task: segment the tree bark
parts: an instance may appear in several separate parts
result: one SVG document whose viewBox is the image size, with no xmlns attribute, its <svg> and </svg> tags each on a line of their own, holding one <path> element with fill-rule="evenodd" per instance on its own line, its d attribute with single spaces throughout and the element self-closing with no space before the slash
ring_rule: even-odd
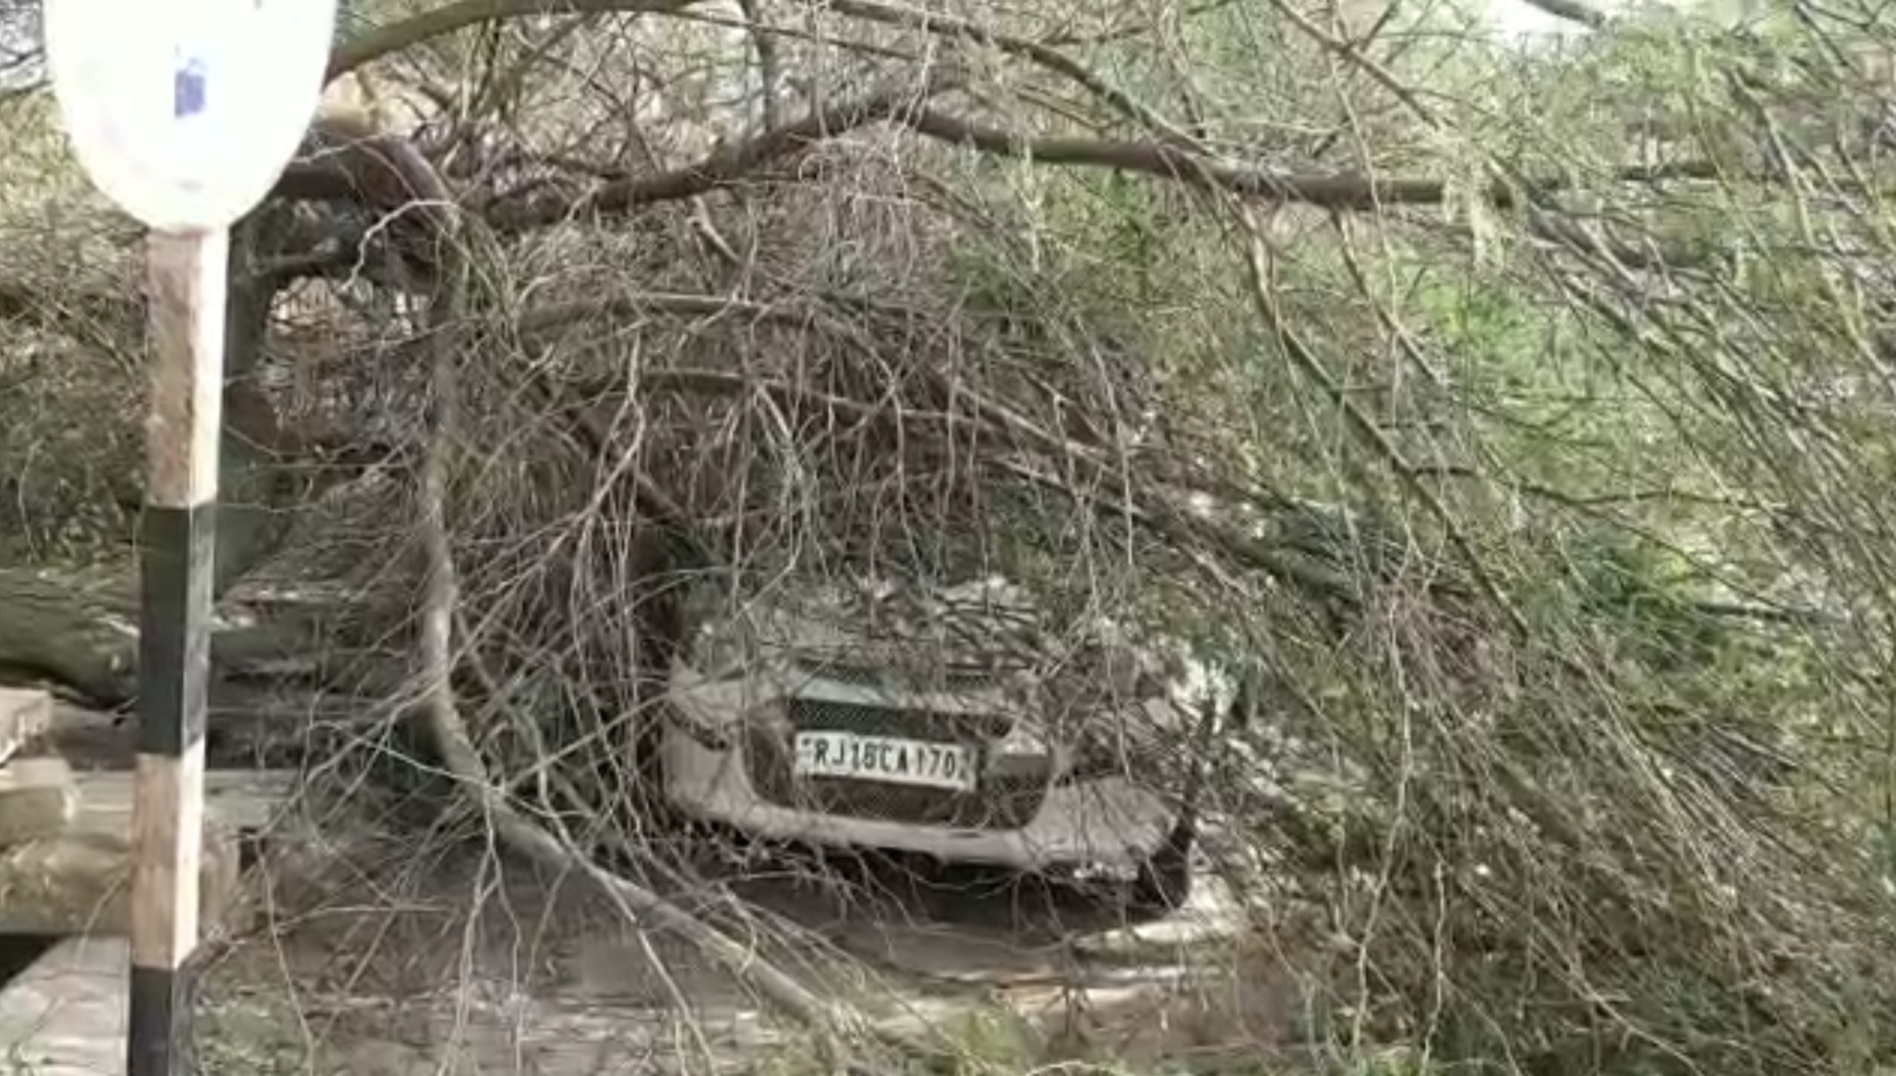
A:
<svg viewBox="0 0 1896 1076">
<path fill-rule="evenodd" d="M 124 580 L 84 581 L 26 569 L 0 569 L 0 673 L 10 678 L 42 678 L 54 681 L 89 699 L 112 704 L 132 696 L 135 680 L 137 642 L 134 607 L 128 610 Z"/>
<path fill-rule="evenodd" d="M 0 681 L 49 681 L 92 703 L 110 707 L 127 703 L 136 697 L 138 636 L 136 588 L 123 576 L 71 576 L 30 569 L 0 569 Z M 211 657 L 215 674 L 225 676 L 268 672 L 308 657 L 322 642 L 321 628 L 301 619 L 223 630 L 213 633 Z M 314 668 L 319 677 L 326 666 L 320 662 Z"/>
<path fill-rule="evenodd" d="M 50 680 L 93 702 L 117 706 L 135 697 L 138 616 L 137 579 L 134 568 L 74 573 L 0 567 L 0 674 Z M 218 595 L 279 550 L 290 528 L 299 484 L 276 453 L 292 439 L 277 435 L 275 414 L 248 387 L 258 362 L 276 284 L 248 271 L 248 259 L 233 256 L 227 316 L 226 431 L 222 437 L 215 584 Z M 232 652 L 282 651 L 288 640 L 269 641 L 266 633 L 248 630 L 213 641 L 213 659 Z M 257 229 L 248 222 L 234 234 L 233 255 L 248 251 Z"/>
</svg>

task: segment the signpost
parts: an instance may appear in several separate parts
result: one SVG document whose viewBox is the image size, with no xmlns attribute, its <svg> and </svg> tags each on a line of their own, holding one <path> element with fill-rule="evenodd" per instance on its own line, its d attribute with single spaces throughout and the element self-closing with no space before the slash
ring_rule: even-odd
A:
<svg viewBox="0 0 1896 1076">
<path fill-rule="evenodd" d="M 221 408 L 229 226 L 261 202 L 297 149 L 318 105 L 335 23 L 335 0 L 144 0 L 131 4 L 78 0 L 44 0 L 43 23 L 50 78 L 72 149 L 95 187 L 150 229 L 147 248 L 152 347 L 147 426 L 147 483 L 141 535 L 141 594 L 137 760 L 132 826 L 132 950 L 128 1076 L 180 1076 L 189 1071 L 203 812 L 204 742 Z"/>
</svg>

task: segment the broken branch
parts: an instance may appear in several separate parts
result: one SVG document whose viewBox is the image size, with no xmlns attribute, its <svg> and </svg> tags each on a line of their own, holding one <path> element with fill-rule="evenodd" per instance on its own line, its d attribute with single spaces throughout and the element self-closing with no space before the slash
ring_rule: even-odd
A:
<svg viewBox="0 0 1896 1076">
<path fill-rule="evenodd" d="M 539 15 L 554 16 L 593 12 L 643 13 L 675 11 L 687 6 L 692 0 L 461 0 L 369 31 L 334 50 L 326 75 L 330 81 L 376 60 L 426 42 L 482 23 Z"/>
</svg>

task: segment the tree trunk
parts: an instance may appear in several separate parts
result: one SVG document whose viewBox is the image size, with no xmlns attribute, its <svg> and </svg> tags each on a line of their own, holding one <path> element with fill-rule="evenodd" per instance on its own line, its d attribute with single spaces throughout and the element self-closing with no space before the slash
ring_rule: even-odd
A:
<svg viewBox="0 0 1896 1076">
<path fill-rule="evenodd" d="M 137 582 L 135 573 L 70 575 L 41 570 L 0 568 L 0 673 L 51 680 L 93 701 L 116 705 L 135 695 L 137 644 Z M 287 444 L 289 439 L 272 439 L 259 427 L 275 424 L 274 414 L 265 414 L 246 384 L 257 364 L 275 289 L 267 279 L 248 273 L 244 252 L 255 229 L 244 225 L 234 236 L 227 324 L 226 431 L 222 439 L 215 584 L 218 595 L 277 551 L 287 535 L 300 484 L 266 447 Z M 213 658 L 234 651 L 281 651 L 287 640 L 272 641 L 249 630 L 213 641 Z"/>
<path fill-rule="evenodd" d="M 134 605 L 129 608 L 124 580 L 79 580 L 26 569 L 0 569 L 0 672 L 11 676 L 50 679 L 88 698 L 106 703 L 120 702 L 134 694 L 137 643 Z"/>
<path fill-rule="evenodd" d="M 122 576 L 70 576 L 29 569 L 0 569 L 0 680 L 48 680 L 93 703 L 114 707 L 135 698 L 138 648 L 136 587 Z M 322 624 L 294 618 L 257 626 L 224 629 L 213 632 L 211 654 L 214 671 L 223 676 L 269 671 L 305 661 L 323 642 Z M 336 662 L 317 662 L 313 667 L 318 677 Z"/>
</svg>

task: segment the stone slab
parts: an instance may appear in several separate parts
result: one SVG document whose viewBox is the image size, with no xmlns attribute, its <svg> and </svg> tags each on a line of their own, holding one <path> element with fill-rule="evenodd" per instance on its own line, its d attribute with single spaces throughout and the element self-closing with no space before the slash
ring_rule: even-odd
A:
<svg viewBox="0 0 1896 1076">
<path fill-rule="evenodd" d="M 133 773 L 114 771 L 75 775 L 80 797 L 76 819 L 64 835 L 0 850 L 0 933 L 126 936 L 130 929 L 130 840 Z M 221 929 L 240 930 L 252 910 L 241 891 L 242 856 L 239 831 L 267 824 L 276 805 L 291 786 L 283 774 L 213 773 L 206 776 L 206 818 L 200 876 L 200 932 L 208 936 Z"/>
<path fill-rule="evenodd" d="M 130 952 L 128 942 L 114 938 L 68 938 L 57 943 L 23 973 L 0 987 L 0 1044 L 5 1044 L 5 1053 L 0 1055 L 0 1073 L 42 1076 L 118 1076 L 126 1071 Z"/>
<path fill-rule="evenodd" d="M 56 756 L 18 757 L 0 766 L 0 849 L 10 848 L 26 842 L 54 838 L 66 832 L 75 820 L 78 797 L 71 770 L 64 760 Z"/>
<path fill-rule="evenodd" d="M 130 929 L 130 834 L 78 827 L 56 838 L 30 842 L 0 852 L 0 933 L 128 936 Z M 199 878 L 201 931 L 226 923 L 226 915 L 238 906 L 239 852 L 236 836 L 223 826 L 207 825 Z"/>
<path fill-rule="evenodd" d="M 0 688 L 0 762 L 4 762 L 18 752 L 25 743 L 42 734 L 51 726 L 53 714 L 53 701 L 49 693 L 43 691 Z"/>
<path fill-rule="evenodd" d="M 212 771 L 205 774 L 205 817 L 233 829 L 255 829 L 270 826 L 296 794 L 299 775 L 293 771 Z M 73 776 L 79 794 L 80 816 L 85 825 L 113 828 L 129 832 L 134 786 L 132 771 L 79 772 Z"/>
</svg>

